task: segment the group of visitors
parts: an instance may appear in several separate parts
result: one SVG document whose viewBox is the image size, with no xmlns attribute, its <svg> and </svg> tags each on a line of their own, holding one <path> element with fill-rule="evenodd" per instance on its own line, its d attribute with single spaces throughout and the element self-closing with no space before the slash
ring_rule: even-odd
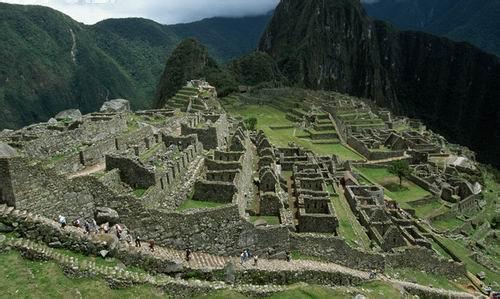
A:
<svg viewBox="0 0 500 299">
<path fill-rule="evenodd" d="M 242 265 L 247 261 L 252 259 L 253 257 L 253 265 L 256 266 L 258 265 L 258 256 L 251 253 L 249 249 L 246 249 L 241 253 L 240 258 L 240 264 Z"/>
</svg>

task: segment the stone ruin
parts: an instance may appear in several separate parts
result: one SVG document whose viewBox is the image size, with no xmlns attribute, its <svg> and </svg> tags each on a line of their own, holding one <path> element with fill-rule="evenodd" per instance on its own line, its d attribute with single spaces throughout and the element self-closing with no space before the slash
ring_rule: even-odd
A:
<svg viewBox="0 0 500 299">
<path fill-rule="evenodd" d="M 33 125 L 16 131 L 5 131 L 0 134 L 0 202 L 16 209 L 35 212 L 46 218 L 56 219 L 58 215 L 65 215 L 70 223 L 78 219 L 91 219 L 99 215 L 99 220 L 122 224 L 131 235 L 154 240 L 158 245 L 183 250 L 188 247 L 192 250 L 227 256 L 239 255 L 242 250 L 249 249 L 263 257 L 284 258 L 290 250 L 322 243 L 310 237 L 311 232 L 327 239 L 343 252 L 352 250 L 342 238 L 338 237 L 339 220 L 332 201 L 337 197 L 335 186 L 352 171 L 350 164 L 332 156 L 319 156 L 299 146 L 274 147 L 263 132 L 249 132 L 241 122 L 230 117 L 220 110 L 212 111 L 207 103 L 217 93 L 202 82 L 192 81 L 180 93 L 180 97 L 170 103 L 172 108 L 131 112 L 123 100 L 104 104 L 100 112 L 81 116 L 73 110 L 45 123 Z M 353 212 L 376 246 L 393 254 L 400 248 L 431 248 L 430 243 L 411 218 L 394 203 L 385 202 L 383 192 L 355 184 L 346 185 L 346 196 Z M 339 254 L 332 260 L 352 267 L 366 268 L 365 260 L 385 261 L 386 257 L 373 252 L 357 251 L 352 257 Z M 467 195 L 469 185 L 447 179 L 441 186 L 450 193 L 450 198 Z M 333 129 L 325 120 L 331 117 L 321 111 L 306 115 L 318 132 Z M 217 208 L 180 209 L 188 200 L 218 204 Z M 278 224 L 252 223 L 251 217 L 276 217 Z M 364 132 L 375 139 L 393 135 L 383 131 L 358 130 L 357 134 Z M 373 119 L 367 108 L 354 102 L 345 102 L 346 106 L 364 110 Z M 442 269 L 454 268 L 455 264 L 442 262 Z"/>
</svg>

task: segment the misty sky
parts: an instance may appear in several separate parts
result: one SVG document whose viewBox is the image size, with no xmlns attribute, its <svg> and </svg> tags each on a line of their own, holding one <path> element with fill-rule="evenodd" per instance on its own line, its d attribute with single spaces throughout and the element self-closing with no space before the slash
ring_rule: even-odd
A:
<svg viewBox="0 0 500 299">
<path fill-rule="evenodd" d="M 93 24 L 101 20 L 109 18 L 140 17 L 151 19 L 164 24 L 171 24 L 194 21 L 209 17 L 220 16 L 242 16 L 257 15 L 265 13 L 274 8 L 278 4 L 279 0 L 0 0 L 0 2 L 4 2 L 18 4 L 34 4 L 48 6 L 63 12 L 78 21 L 88 24 Z"/>
</svg>

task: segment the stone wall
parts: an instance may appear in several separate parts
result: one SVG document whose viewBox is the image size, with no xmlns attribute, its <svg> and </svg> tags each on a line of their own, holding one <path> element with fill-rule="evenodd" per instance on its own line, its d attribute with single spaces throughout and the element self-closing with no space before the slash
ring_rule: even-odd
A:
<svg viewBox="0 0 500 299">
<path fill-rule="evenodd" d="M 445 258 L 437 256 L 433 251 L 422 247 L 410 247 L 403 249 L 399 249 L 393 254 L 388 254 L 386 257 L 386 266 L 394 268 L 409 268 L 436 274 L 443 275 L 449 278 L 458 278 L 463 277 L 466 273 L 466 268 L 464 264 L 458 263 L 451 260 L 446 260 Z"/>
<path fill-rule="evenodd" d="M 234 183 L 230 182 L 223 182 L 202 180 L 195 183 L 193 199 L 207 201 L 225 203 L 230 203 L 233 201 L 234 197 L 238 191 Z"/>
<path fill-rule="evenodd" d="M 338 237 L 313 234 L 291 234 L 291 246 L 292 250 L 297 250 L 304 255 L 324 258 L 325 260 L 348 267 L 357 269 L 368 270 L 376 269 L 383 270 L 385 267 L 385 261 L 383 256 L 373 253 L 364 252 L 350 247 L 342 238 Z"/>
<path fill-rule="evenodd" d="M 156 179 L 155 172 L 147 168 L 138 161 L 130 157 L 121 156 L 117 155 L 106 155 L 106 170 L 119 169 L 120 173 L 121 180 L 129 185 L 134 188 L 142 188 L 146 189 L 156 184 Z"/>
<path fill-rule="evenodd" d="M 404 156 L 404 151 L 380 151 L 372 150 L 368 149 L 364 143 L 360 141 L 355 137 L 349 136 L 347 140 L 348 145 L 361 154 L 369 160 L 383 160 L 398 157 Z"/>
<path fill-rule="evenodd" d="M 8 168 L 10 176 L 11 189 L 12 193 L 9 197 L 10 204 L 19 209 L 33 211 L 50 218 L 55 219 L 60 213 L 74 220 L 79 217 L 92 217 L 94 208 L 94 199 L 90 191 L 85 188 L 74 181 L 61 176 L 51 169 L 44 168 L 39 164 L 35 164 L 25 158 L 12 158 L 8 160 Z M 4 182 L 4 176 L 0 180 Z"/>
<path fill-rule="evenodd" d="M 410 247 L 398 249 L 395 253 L 388 254 L 378 253 L 366 252 L 350 247 L 342 238 L 337 237 L 313 234 L 297 234 L 291 233 L 291 246 L 292 250 L 297 250 L 302 254 L 315 257 L 319 257 L 324 259 L 347 267 L 364 270 L 368 270 L 377 269 L 382 271 L 388 267 L 393 268 L 410 268 L 431 273 L 437 273 L 452 279 L 464 276 L 466 271 L 464 265 L 444 258 L 437 255 L 431 250 L 421 247 Z"/>
</svg>

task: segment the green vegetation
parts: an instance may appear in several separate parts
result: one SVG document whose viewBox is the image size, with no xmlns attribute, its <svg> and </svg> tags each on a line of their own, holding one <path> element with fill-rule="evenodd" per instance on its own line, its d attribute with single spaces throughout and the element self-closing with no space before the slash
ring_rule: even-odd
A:
<svg viewBox="0 0 500 299">
<path fill-rule="evenodd" d="M 280 223 L 279 217 L 275 216 L 251 216 L 250 218 L 250 222 L 255 223 L 256 221 L 261 219 L 266 221 L 268 225 L 279 225 Z"/>
<path fill-rule="evenodd" d="M 388 168 L 389 173 L 394 175 L 398 177 L 399 179 L 399 187 L 402 187 L 403 178 L 411 173 L 410 172 L 409 163 L 405 160 L 397 160 L 399 161 L 395 161 L 391 162 Z"/>
<path fill-rule="evenodd" d="M 347 243 L 355 248 L 360 246 L 365 249 L 370 249 L 370 240 L 366 234 L 363 228 L 356 218 L 349 206 L 344 196 L 341 196 L 332 196 L 331 201 L 334 208 L 339 221 L 339 235 L 345 239 Z"/>
<path fill-rule="evenodd" d="M 2 290 L 0 297 L 13 298 L 104 298 L 161 298 L 166 296 L 161 291 L 151 287 L 143 286 L 129 288 L 121 290 L 111 289 L 103 280 L 89 279 L 71 279 L 66 277 L 58 264 L 51 262 L 36 262 L 23 259 L 18 253 L 8 252 L 0 255 L 0 287 Z"/>
<path fill-rule="evenodd" d="M 486 278 L 485 283 L 490 284 L 494 282 L 498 283 L 500 280 L 500 273 L 492 271 L 488 268 L 481 265 L 475 261 L 470 257 L 471 251 L 467 247 L 463 240 L 454 240 L 442 237 L 437 237 L 451 252 L 460 258 L 462 262 L 466 265 L 468 270 L 474 274 L 474 275 L 482 271 L 486 273 Z"/>
<path fill-rule="evenodd" d="M 438 275 L 434 273 L 424 272 L 412 269 L 406 268 L 400 268 L 396 269 L 389 269 L 384 272 L 387 274 L 398 279 L 415 282 L 422 285 L 429 286 L 451 290 L 458 291 L 466 291 L 465 288 L 461 287 L 459 283 L 455 283 L 451 281 L 446 276 Z M 464 280 L 459 282 L 466 284 L 465 277 Z"/>
<path fill-rule="evenodd" d="M 136 188 L 138 189 L 134 189 L 132 193 L 135 194 L 133 195 L 139 198 L 141 197 L 146 193 L 147 189 L 141 188 Z"/>
<path fill-rule="evenodd" d="M 195 37 L 205 44 L 213 56 L 222 63 L 251 52 L 256 46 L 271 15 L 236 18 L 214 18 L 192 23 L 176 25 L 164 25 L 141 18 L 109 19 L 90 26 L 83 25 L 52 9 L 40 6 L 15 5 L 0 3 L 0 37 L 3 42 L 0 46 L 0 56 L 2 60 L 0 71 L 2 85 L 0 89 L 0 128 L 14 128 L 40 121 L 45 121 L 60 111 L 70 108 L 77 108 L 86 113 L 97 110 L 105 99 L 125 98 L 131 101 L 133 110 L 151 108 L 154 103 L 154 97 L 158 81 L 164 69 L 165 62 L 177 43 L 188 37 Z M 217 74 L 207 74 L 213 79 Z"/>
<path fill-rule="evenodd" d="M 400 203 L 406 203 L 420 199 L 431 195 L 430 193 L 420 187 L 409 181 L 403 182 L 402 186 L 403 188 L 394 188 L 394 185 L 398 186 L 398 177 L 391 174 L 387 168 L 364 168 L 362 167 L 357 169 L 360 173 L 370 180 L 384 187 L 386 195 Z"/>
<path fill-rule="evenodd" d="M 176 210 L 179 211 L 183 211 L 191 209 L 216 208 L 219 207 L 226 205 L 224 204 L 215 202 L 205 201 L 199 201 L 191 199 L 187 199 L 189 200 L 184 201 L 182 205 Z"/>
<path fill-rule="evenodd" d="M 388 283 L 380 282 L 371 282 L 363 284 L 358 287 L 342 287 L 330 288 L 318 286 L 300 284 L 295 286 L 290 290 L 272 295 L 264 298 L 273 299 L 310 299 L 343 298 L 350 299 L 358 294 L 362 294 L 371 299 L 400 298 L 401 292 Z M 238 293 L 224 290 L 197 297 L 197 299 L 222 299 L 229 298 L 234 299 L 250 298 Z"/>
<path fill-rule="evenodd" d="M 237 90 L 237 83 L 228 72 L 219 66 L 215 60 L 210 57 L 207 48 L 194 39 L 190 38 L 181 42 L 174 50 L 166 63 L 165 70 L 160 80 L 157 90 L 155 106 L 159 108 L 164 107 L 168 100 L 176 95 L 188 81 L 194 78 L 205 78 L 208 82 L 216 87 L 219 95 L 226 95 Z"/>
<path fill-rule="evenodd" d="M 271 56 L 263 52 L 254 52 L 233 61 L 230 65 L 230 70 L 238 81 L 243 84 L 252 86 L 265 83 L 271 87 L 277 86 L 286 80 L 281 73 L 276 63 Z"/>
<path fill-rule="evenodd" d="M 245 118 L 250 118 L 254 117 L 258 120 L 256 128 L 264 131 L 269 138 L 271 142 L 277 146 L 286 147 L 291 142 L 322 155 L 326 155 L 337 154 L 341 159 L 348 160 L 362 160 L 363 158 L 341 144 L 314 144 L 310 138 L 303 138 L 308 135 L 304 130 L 295 128 L 295 124 L 286 118 L 286 113 L 274 107 L 266 105 L 239 105 L 233 101 L 230 105 L 224 105 L 224 108 L 231 114 Z M 273 129 L 270 127 L 278 127 L 280 126 L 292 126 L 292 129 Z"/>
<path fill-rule="evenodd" d="M 244 122 L 248 130 L 256 130 L 257 122 L 258 122 L 257 118 L 253 117 L 249 118 L 246 118 Z"/>
</svg>

